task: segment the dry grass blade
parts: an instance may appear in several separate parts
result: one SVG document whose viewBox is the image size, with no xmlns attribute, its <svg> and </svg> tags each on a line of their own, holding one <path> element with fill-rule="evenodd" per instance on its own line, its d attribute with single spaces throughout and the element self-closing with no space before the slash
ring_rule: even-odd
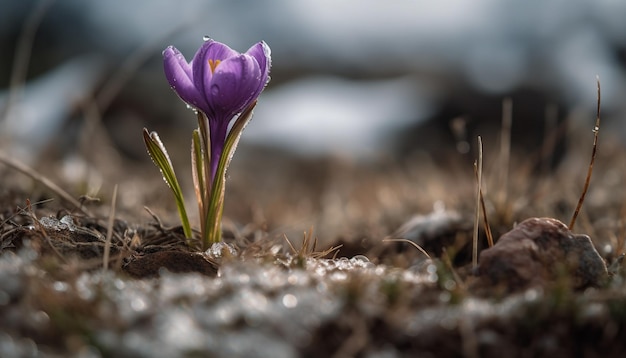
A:
<svg viewBox="0 0 626 358">
<path fill-rule="evenodd" d="M 489 247 L 492 247 L 494 244 L 493 237 L 490 226 L 487 214 L 486 207 L 483 194 L 482 192 L 482 188 L 479 188 L 479 191 L 480 205 L 483 217 L 483 223 L 488 242 Z M 478 178 L 478 169 L 479 168 L 475 167 L 475 174 L 477 182 L 481 182 Z"/>
<path fill-rule="evenodd" d="M 87 216 L 92 216 L 90 212 L 81 205 L 81 203 L 49 179 L 35 171 L 35 170 L 20 162 L 7 157 L 3 152 L 0 152 L 0 162 L 26 175 L 32 179 L 40 183 L 52 191 L 58 196 L 72 205 L 77 209 Z"/>
<path fill-rule="evenodd" d="M 480 136 L 478 136 L 478 160 L 474 163 L 477 174 L 477 189 L 476 194 L 475 217 L 473 236 L 472 259 L 473 268 L 476 269 L 478 265 L 478 225 L 480 214 L 481 189 L 482 175 L 483 149 L 482 140 Z"/>
<path fill-rule="evenodd" d="M 410 244 L 420 251 L 423 254 L 429 259 L 431 259 L 431 256 L 419 245 L 411 240 L 399 238 L 398 239 L 390 238 L 386 238 L 381 241 L 386 242 L 402 242 Z"/>
<path fill-rule="evenodd" d="M 313 228 L 310 228 L 304 235 L 302 245 L 300 249 L 296 249 L 286 235 L 283 235 L 284 238 L 294 255 L 296 255 L 299 259 L 303 259 L 308 257 L 315 258 L 322 258 L 327 256 L 334 252 L 338 251 L 343 245 L 339 245 L 331 247 L 328 249 L 320 251 L 316 251 L 317 241 L 318 243 L 317 237 L 313 237 Z"/>
<path fill-rule="evenodd" d="M 594 164 L 597 152 L 597 147 L 600 125 L 600 117 L 601 97 L 600 82 L 598 77 L 597 79 L 597 113 L 595 125 L 593 130 L 594 136 L 591 158 L 588 168 L 587 174 L 584 186 L 576 208 L 573 215 L 569 225 L 569 229 L 573 230 L 577 218 L 581 209 L 587 192 L 589 187 Z"/>
<path fill-rule="evenodd" d="M 117 192 L 118 188 L 117 183 L 114 187 L 113 192 L 111 205 L 108 222 L 103 259 L 103 265 L 104 271 L 108 269 L 111 245 L 115 215 L 117 196 Z"/>
</svg>

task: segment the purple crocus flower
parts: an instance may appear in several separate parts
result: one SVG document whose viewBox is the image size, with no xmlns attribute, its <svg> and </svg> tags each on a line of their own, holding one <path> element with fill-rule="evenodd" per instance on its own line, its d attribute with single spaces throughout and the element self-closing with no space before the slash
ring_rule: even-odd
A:
<svg viewBox="0 0 626 358">
<path fill-rule="evenodd" d="M 260 42 L 254 45 L 246 52 L 242 54 L 219 42 L 212 40 L 206 40 L 189 63 L 175 47 L 169 46 L 163 53 L 165 75 L 171 87 L 183 101 L 203 113 L 208 118 L 210 134 L 211 172 L 211 181 L 213 180 L 219 159 L 221 155 L 231 120 L 255 102 L 268 81 L 271 62 L 270 49 L 264 41 Z"/>
</svg>

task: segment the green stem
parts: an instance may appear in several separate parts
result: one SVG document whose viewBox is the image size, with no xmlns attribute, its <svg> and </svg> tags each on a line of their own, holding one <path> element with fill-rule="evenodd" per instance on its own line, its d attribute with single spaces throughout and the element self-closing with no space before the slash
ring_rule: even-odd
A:
<svg viewBox="0 0 626 358">
<path fill-rule="evenodd" d="M 210 196 L 209 207 L 207 212 L 204 237 L 204 248 L 207 249 L 210 245 L 221 241 L 222 231 L 221 227 L 225 192 L 226 171 L 231 161 L 244 128 L 252 118 L 253 110 L 256 105 L 256 100 L 237 118 L 227 136 L 222 154 L 218 163 L 216 174 L 210 189 Z M 210 165 L 208 162 L 204 165 Z"/>
</svg>

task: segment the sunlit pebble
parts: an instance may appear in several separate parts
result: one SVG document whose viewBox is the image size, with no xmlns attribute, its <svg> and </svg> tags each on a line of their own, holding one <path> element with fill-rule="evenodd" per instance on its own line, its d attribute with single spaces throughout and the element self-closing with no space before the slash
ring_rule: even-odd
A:
<svg viewBox="0 0 626 358">
<path fill-rule="evenodd" d="M 275 245 L 271 247 L 269 251 L 272 255 L 276 255 L 282 250 L 283 246 L 281 245 Z"/>
<path fill-rule="evenodd" d="M 222 324 L 226 325 L 230 324 L 235 321 L 236 315 L 235 308 L 232 303 L 221 304 L 220 307 L 215 311 L 215 315 L 218 321 Z"/>
<path fill-rule="evenodd" d="M 539 295 L 539 291 L 536 289 L 528 289 L 528 290 L 524 292 L 524 298 L 525 300 L 530 302 L 535 301 L 538 299 Z"/>
<path fill-rule="evenodd" d="M 94 291 L 90 288 L 89 288 L 84 280 L 79 279 L 76 284 L 76 288 L 78 295 L 81 299 L 86 300 L 88 301 L 94 299 L 95 295 Z"/>
<path fill-rule="evenodd" d="M 123 280 L 119 279 L 115 279 L 113 282 L 113 286 L 114 285 L 116 289 L 121 290 L 123 290 L 126 286 L 125 282 Z"/>
<path fill-rule="evenodd" d="M 64 215 L 59 222 L 62 224 L 64 224 L 68 230 L 73 231 L 76 229 L 73 219 L 71 215 Z"/>
<path fill-rule="evenodd" d="M 366 258 L 368 257 L 364 255 L 354 255 L 350 260 L 350 261 L 355 262 L 361 261 L 362 262 L 370 262 L 370 259 Z"/>
<path fill-rule="evenodd" d="M 58 292 L 65 292 L 68 290 L 69 286 L 67 283 L 59 281 L 57 281 L 53 283 L 53 289 Z"/>
<path fill-rule="evenodd" d="M 228 251 L 230 255 L 236 255 L 236 249 L 230 245 L 226 243 L 220 242 L 213 244 L 210 248 L 205 251 L 205 254 L 212 258 L 219 258 L 223 256 L 224 252 Z"/>
<path fill-rule="evenodd" d="M 335 271 L 337 272 L 333 272 L 330 276 L 330 279 L 333 281 L 343 281 L 347 280 L 348 276 L 346 272 L 339 271 Z"/>
<path fill-rule="evenodd" d="M 362 255 L 356 255 L 350 259 L 350 261 L 353 265 L 364 268 L 372 268 L 376 266 L 372 263 L 370 261 L 366 256 Z"/>
<path fill-rule="evenodd" d="M 287 279 L 287 282 L 292 285 L 306 285 L 310 282 L 310 278 L 309 276 L 302 273 L 296 271 L 290 274 Z"/>
<path fill-rule="evenodd" d="M 136 297 L 132 299 L 130 304 L 132 309 L 137 312 L 141 312 L 145 310 L 147 307 L 147 305 L 144 299 L 137 297 Z"/>
<path fill-rule="evenodd" d="M 292 294 L 285 294 L 282 299 L 282 301 L 283 305 L 287 308 L 293 308 L 297 306 L 298 302 L 298 301 L 297 297 Z"/>
<path fill-rule="evenodd" d="M 606 244 L 605 246 L 604 244 L 603 250 L 606 255 L 607 253 L 607 255 L 612 253 L 613 251 L 613 249 L 611 245 L 610 244 Z"/>
<path fill-rule="evenodd" d="M 595 317 L 600 316 L 605 314 L 607 310 L 605 306 L 603 304 L 599 303 L 589 303 L 583 306 L 583 315 L 587 317 Z"/>
<path fill-rule="evenodd" d="M 352 265 L 349 259 L 345 257 L 343 257 L 339 259 L 336 264 L 338 269 L 348 270 L 352 268 Z"/>
</svg>

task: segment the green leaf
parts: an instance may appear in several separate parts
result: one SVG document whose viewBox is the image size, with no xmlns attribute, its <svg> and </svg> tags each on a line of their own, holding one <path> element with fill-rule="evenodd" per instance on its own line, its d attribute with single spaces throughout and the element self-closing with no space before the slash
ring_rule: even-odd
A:
<svg viewBox="0 0 626 358">
<path fill-rule="evenodd" d="M 208 190 L 206 186 L 205 173 L 204 169 L 206 164 L 204 161 L 203 153 L 206 149 L 203 148 L 202 141 L 200 137 L 199 129 L 194 129 L 192 137 L 191 153 L 192 175 L 193 181 L 200 217 L 205 218 L 206 214 Z M 201 231 L 204 235 L 205 229 L 205 220 L 201 220 Z"/>
<path fill-rule="evenodd" d="M 160 171 L 164 180 L 170 188 L 174 194 L 184 233 L 187 239 L 192 238 L 192 233 L 185 207 L 183 194 L 174 171 L 172 163 L 166 150 L 157 133 L 155 132 L 149 132 L 145 127 L 143 130 L 143 138 L 148 152 L 153 161 Z"/>
</svg>

